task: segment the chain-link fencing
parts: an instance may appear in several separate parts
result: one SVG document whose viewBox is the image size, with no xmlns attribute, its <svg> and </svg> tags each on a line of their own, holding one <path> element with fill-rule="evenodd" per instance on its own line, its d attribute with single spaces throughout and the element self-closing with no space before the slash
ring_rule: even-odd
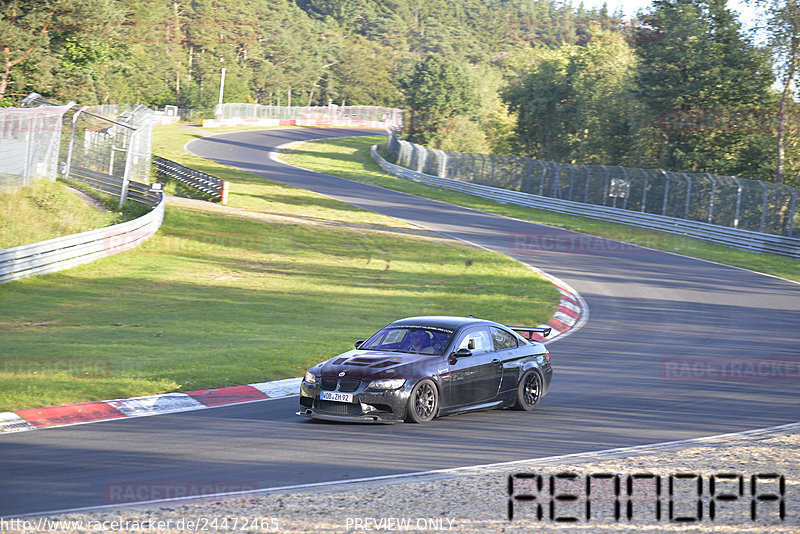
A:
<svg viewBox="0 0 800 534">
<path fill-rule="evenodd" d="M 120 106 L 114 105 L 77 107 L 77 105 L 59 106 L 35 93 L 31 93 L 23 102 L 23 111 L 45 113 L 51 110 L 64 108 L 61 113 L 63 128 L 59 127 L 59 146 L 57 151 L 58 171 L 62 177 L 82 181 L 107 192 L 122 183 L 120 204 L 127 198 L 128 183 L 132 181 L 147 185 L 150 181 L 153 124 L 157 121 L 154 111 L 142 105 L 134 106 Z"/>
<path fill-rule="evenodd" d="M 14 108 L 0 108 L 0 189 L 13 188 L 30 184 L 34 179 L 44 179 L 55 180 L 57 175 L 59 151 L 62 133 L 62 120 L 71 105 L 32 109 Z"/>
<path fill-rule="evenodd" d="M 703 173 L 681 173 L 662 170 L 600 165 L 575 165 L 537 160 L 525 157 L 446 152 L 428 148 L 401 140 L 394 133 L 389 137 L 388 150 L 396 164 L 427 174 L 540 195 L 548 197 L 703 222 L 740 229 L 792 237 L 800 226 L 800 214 L 795 207 L 799 190 L 788 185 Z"/>
<path fill-rule="evenodd" d="M 290 107 L 241 103 L 227 103 L 217 105 L 214 118 L 221 121 L 230 120 L 267 120 L 313 122 L 319 125 L 329 124 L 334 126 L 340 123 L 356 126 L 368 126 L 393 129 L 402 127 L 402 120 L 403 112 L 399 109 L 374 106 L 294 106 Z"/>
</svg>

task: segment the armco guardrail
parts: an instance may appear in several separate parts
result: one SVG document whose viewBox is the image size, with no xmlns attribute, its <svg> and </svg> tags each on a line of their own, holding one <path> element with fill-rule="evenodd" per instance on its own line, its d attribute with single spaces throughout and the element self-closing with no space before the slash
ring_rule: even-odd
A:
<svg viewBox="0 0 800 534">
<path fill-rule="evenodd" d="M 229 186 L 229 182 L 190 168 L 186 167 L 167 159 L 159 157 L 154 157 L 153 164 L 158 174 L 174 179 L 208 195 L 219 201 L 223 204 L 227 204 Z"/>
<path fill-rule="evenodd" d="M 156 202 L 151 212 L 136 219 L 115 225 L 81 233 L 26 245 L 0 250 L 0 283 L 29 276 L 55 272 L 90 262 L 102 257 L 118 253 L 137 246 L 156 233 L 163 220 L 165 203 L 165 196 L 159 191 L 149 193 Z"/>
<path fill-rule="evenodd" d="M 97 190 L 111 195 L 117 197 L 121 196 L 124 185 L 124 179 L 115 176 L 94 171 L 80 167 L 74 167 L 70 168 L 69 179 L 80 181 Z M 148 206 L 154 206 L 158 203 L 159 199 L 158 193 L 153 191 L 148 185 L 137 182 L 129 181 L 127 187 L 126 199 L 141 204 Z"/>
<path fill-rule="evenodd" d="M 800 259 L 800 239 L 737 229 L 705 223 L 615 208 L 558 199 L 430 175 L 415 171 L 386 161 L 377 151 L 377 147 L 373 146 L 371 150 L 372 157 L 383 169 L 396 175 L 437 187 L 448 189 L 486 198 L 503 203 L 509 203 L 640 227 L 701 239 L 753 252 L 775 254 Z"/>
</svg>

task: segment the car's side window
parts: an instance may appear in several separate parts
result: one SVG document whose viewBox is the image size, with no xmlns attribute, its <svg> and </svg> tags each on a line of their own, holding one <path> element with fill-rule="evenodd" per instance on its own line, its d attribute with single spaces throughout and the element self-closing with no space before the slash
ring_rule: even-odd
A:
<svg viewBox="0 0 800 534">
<path fill-rule="evenodd" d="M 487 328 L 481 328 L 472 330 L 467 333 L 459 345 L 458 349 L 466 348 L 467 349 L 474 353 L 488 352 L 493 350 L 493 343 Z"/>
<path fill-rule="evenodd" d="M 491 327 L 492 336 L 494 343 L 494 350 L 505 350 L 515 348 L 518 346 L 518 340 L 510 333 L 498 328 Z"/>
</svg>

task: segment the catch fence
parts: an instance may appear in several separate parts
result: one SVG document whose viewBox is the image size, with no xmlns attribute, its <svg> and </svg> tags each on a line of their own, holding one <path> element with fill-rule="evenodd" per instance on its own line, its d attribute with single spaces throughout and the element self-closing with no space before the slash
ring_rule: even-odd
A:
<svg viewBox="0 0 800 534">
<path fill-rule="evenodd" d="M 391 129 L 402 129 L 403 111 L 399 109 L 374 106 L 280 106 L 265 105 L 242 103 L 225 103 L 217 105 L 215 112 L 215 121 L 226 124 L 239 123 L 273 121 L 275 125 L 287 125 L 344 126 L 367 127 Z"/>
<path fill-rule="evenodd" d="M 749 231 L 792 237 L 800 227 L 800 214 L 797 209 L 798 190 L 791 186 L 708 173 L 681 173 L 662 170 L 602 165 L 576 165 L 537 160 L 525 157 L 446 152 L 428 148 L 401 140 L 393 134 L 389 137 L 388 150 L 396 164 L 422 173 L 570 201 L 711 224 Z"/>
<path fill-rule="evenodd" d="M 80 108 L 70 103 L 63 112 L 64 135 L 60 135 L 59 164 L 59 173 L 62 177 L 85 182 L 94 187 L 99 175 L 104 175 L 106 181 L 113 183 L 120 182 L 120 207 L 127 199 L 130 182 L 149 183 L 152 146 L 152 128 L 157 119 L 154 111 L 144 106 L 84 106 Z M 23 102 L 23 107 L 33 110 L 48 110 L 60 106 L 32 92 Z M 140 199 L 130 198 L 136 202 Z"/>
<path fill-rule="evenodd" d="M 65 105 L 34 109 L 12 108 L 0 108 L 0 189 L 6 189 L 29 185 L 34 179 L 46 179 L 55 181 L 57 175 L 63 118 L 72 105 Z"/>
</svg>

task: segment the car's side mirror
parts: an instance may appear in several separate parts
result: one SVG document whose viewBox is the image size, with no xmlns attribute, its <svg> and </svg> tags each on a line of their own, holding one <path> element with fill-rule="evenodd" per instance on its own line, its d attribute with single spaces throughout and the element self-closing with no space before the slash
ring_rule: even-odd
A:
<svg viewBox="0 0 800 534">
<path fill-rule="evenodd" d="M 356 349 L 360 348 L 361 345 L 365 343 L 366 340 L 359 340 L 355 341 L 354 345 Z"/>
<path fill-rule="evenodd" d="M 472 352 L 469 349 L 465 348 L 461 348 L 456 351 L 452 356 L 455 358 L 459 358 L 472 356 Z"/>
</svg>

